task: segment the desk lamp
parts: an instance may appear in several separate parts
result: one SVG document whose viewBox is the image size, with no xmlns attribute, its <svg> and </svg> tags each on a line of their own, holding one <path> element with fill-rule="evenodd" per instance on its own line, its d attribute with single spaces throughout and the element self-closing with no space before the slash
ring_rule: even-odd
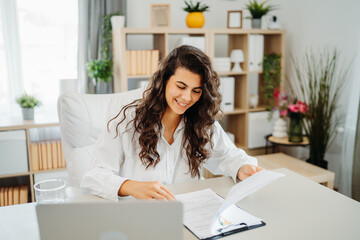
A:
<svg viewBox="0 0 360 240">
<path fill-rule="evenodd" d="M 242 70 L 240 64 L 240 63 L 244 62 L 244 55 L 242 50 L 240 49 L 236 49 L 232 50 L 230 57 L 231 62 L 234 62 L 234 65 L 232 69 L 232 72 L 242 72 Z"/>
</svg>

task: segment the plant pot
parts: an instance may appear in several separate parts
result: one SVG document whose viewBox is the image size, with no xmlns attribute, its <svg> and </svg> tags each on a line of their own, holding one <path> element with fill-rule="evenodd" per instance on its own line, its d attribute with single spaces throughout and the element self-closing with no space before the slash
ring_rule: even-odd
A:
<svg viewBox="0 0 360 240">
<path fill-rule="evenodd" d="M 22 112 L 23 120 L 34 120 L 34 108 L 22 108 Z"/>
<path fill-rule="evenodd" d="M 313 159 L 307 159 L 306 162 L 310 163 L 325 169 L 328 169 L 328 161 L 324 160 L 316 161 L 311 160 Z"/>
<path fill-rule="evenodd" d="M 125 27 L 125 16 L 121 16 L 115 15 L 117 16 L 112 16 L 110 19 L 112 27 L 112 30 L 123 28 Z"/>
<path fill-rule="evenodd" d="M 252 28 L 261 28 L 261 18 L 258 19 L 256 18 L 252 19 L 251 20 L 251 24 Z"/>
<path fill-rule="evenodd" d="M 188 14 L 186 19 L 186 23 L 189 28 L 202 28 L 205 22 L 205 18 L 202 12 L 192 12 Z"/>
<path fill-rule="evenodd" d="M 291 142 L 298 143 L 303 141 L 302 132 L 302 125 L 301 118 L 299 117 L 293 117 L 291 118 L 290 119 L 289 136 L 289 142 Z"/>
</svg>

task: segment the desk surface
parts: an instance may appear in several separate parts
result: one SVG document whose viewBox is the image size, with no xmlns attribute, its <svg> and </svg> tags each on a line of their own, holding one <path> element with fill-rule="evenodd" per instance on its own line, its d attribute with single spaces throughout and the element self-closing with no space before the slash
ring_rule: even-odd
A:
<svg viewBox="0 0 360 240">
<path fill-rule="evenodd" d="M 266 186 L 238 202 L 239 206 L 253 215 L 263 219 L 267 225 L 263 227 L 231 235 L 222 239 L 245 239 L 249 240 L 254 239 L 302 239 L 358 239 L 360 235 L 360 229 L 358 225 L 360 221 L 360 203 L 338 193 L 297 174 L 287 169 L 279 169 L 275 171 L 283 172 L 286 176 Z M 35 203 L 24 204 L 0 208 L 0 228 L 1 238 L 8 239 L 20 239 L 39 240 L 39 235 L 36 218 L 35 207 Z M 203 189 L 209 187 L 222 196 L 226 195 L 233 182 L 230 177 L 223 177 L 221 178 L 214 178 L 191 183 L 185 183 L 170 185 L 169 188 L 176 194 Z M 184 240 L 198 239 L 184 228 Z"/>
</svg>

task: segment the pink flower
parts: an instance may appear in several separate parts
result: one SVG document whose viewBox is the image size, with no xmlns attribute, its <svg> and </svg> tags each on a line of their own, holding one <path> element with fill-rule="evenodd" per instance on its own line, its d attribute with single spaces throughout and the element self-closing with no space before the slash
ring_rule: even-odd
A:
<svg viewBox="0 0 360 240">
<path fill-rule="evenodd" d="M 298 104 L 290 104 L 288 107 L 288 109 L 292 112 L 296 113 L 299 112 L 299 108 Z"/>
<path fill-rule="evenodd" d="M 287 116 L 288 112 L 286 108 L 285 110 L 281 110 L 280 112 L 280 116 L 283 117 Z"/>
<path fill-rule="evenodd" d="M 274 97 L 277 99 L 279 99 L 280 92 L 278 88 L 275 88 L 274 91 Z"/>
</svg>

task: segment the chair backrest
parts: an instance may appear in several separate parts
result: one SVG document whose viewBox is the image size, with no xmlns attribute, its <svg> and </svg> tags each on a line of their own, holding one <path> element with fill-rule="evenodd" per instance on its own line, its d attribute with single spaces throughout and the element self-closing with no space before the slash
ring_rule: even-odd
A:
<svg viewBox="0 0 360 240">
<path fill-rule="evenodd" d="M 59 97 L 58 102 L 58 112 L 60 124 L 63 151 L 66 162 L 68 174 L 68 185 L 74 187 L 79 187 L 81 179 L 84 174 L 87 170 L 91 161 L 94 146 L 101 132 L 106 130 L 107 123 L 111 117 L 115 116 L 123 106 L 133 101 L 142 97 L 143 89 L 137 89 L 131 91 L 113 94 L 89 94 L 67 93 Z"/>
</svg>

